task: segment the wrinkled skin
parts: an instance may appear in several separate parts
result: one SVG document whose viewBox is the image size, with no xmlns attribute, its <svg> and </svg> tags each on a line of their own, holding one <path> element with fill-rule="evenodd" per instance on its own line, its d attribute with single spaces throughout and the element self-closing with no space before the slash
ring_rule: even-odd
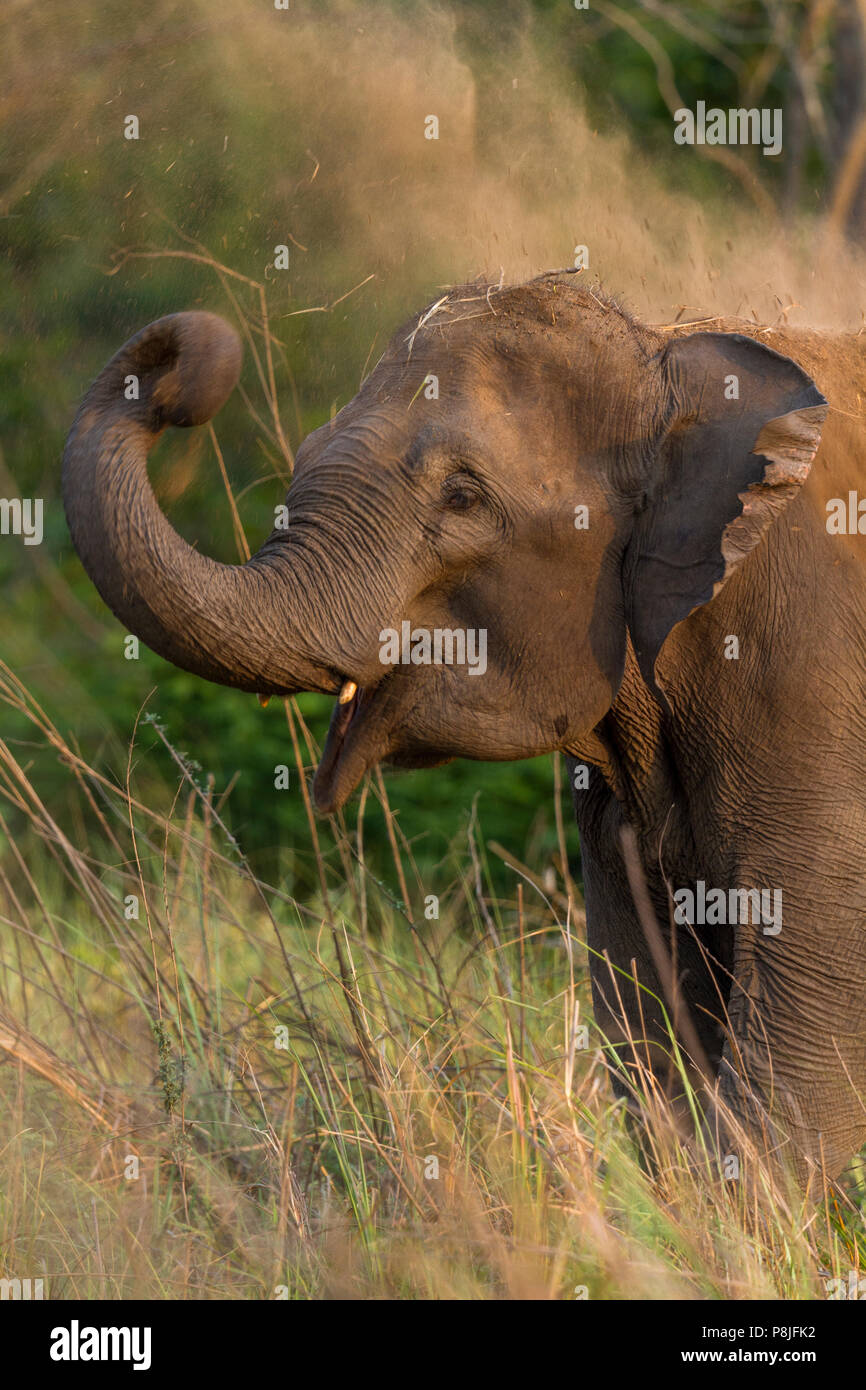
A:
<svg viewBox="0 0 866 1390">
<path fill-rule="evenodd" d="M 377 760 L 422 767 L 457 757 L 512 760 L 558 749 L 590 767 L 589 787 L 574 794 L 582 848 L 596 1021 L 612 1041 L 647 1037 L 639 1052 L 669 1090 L 673 1084 L 661 1002 L 689 1017 L 723 1102 L 804 1179 L 819 1161 L 833 1177 L 866 1139 L 866 1073 L 866 785 L 863 780 L 866 571 L 861 538 L 827 534 L 825 503 L 855 488 L 864 445 L 858 393 L 866 387 L 866 340 L 711 321 L 694 328 L 652 331 L 562 273 L 505 291 L 464 289 L 399 332 L 355 399 L 301 445 L 288 501 L 289 521 L 245 567 L 219 566 L 185 544 L 160 513 L 146 479 L 145 454 L 165 424 L 200 424 L 218 409 L 239 373 L 238 340 L 212 315 L 174 315 L 143 331 L 107 367 L 82 405 L 64 455 L 64 496 L 73 540 L 94 583 L 122 622 L 167 659 L 211 679 L 264 694 L 359 687 L 335 712 L 313 793 L 322 812 L 339 807 Z M 766 936 L 759 925 L 672 927 L 668 891 L 702 881 L 715 888 L 780 888 L 784 903 L 782 932 Z M 487 672 L 473 677 L 466 666 L 382 665 L 379 633 L 406 620 L 416 628 L 487 629 Z M 629 886 L 619 837 L 631 825 L 667 954 L 675 955 L 676 1000 L 659 974 Z M 125 401 L 122 383 L 131 372 L 140 377 L 140 400 Z M 589 528 L 575 528 L 576 507 L 588 506 Z M 422 389 L 430 373 L 438 379 L 438 400 Z M 739 659 L 724 655 L 731 634 L 739 639 Z"/>
</svg>

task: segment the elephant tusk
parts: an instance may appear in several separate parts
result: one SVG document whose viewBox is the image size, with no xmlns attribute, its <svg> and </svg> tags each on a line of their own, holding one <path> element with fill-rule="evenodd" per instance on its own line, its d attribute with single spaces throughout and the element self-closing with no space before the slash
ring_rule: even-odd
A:
<svg viewBox="0 0 866 1390">
<path fill-rule="evenodd" d="M 338 699 L 339 704 L 342 705 L 349 703 L 354 697 L 357 691 L 357 686 L 355 682 L 347 680 L 343 685 L 340 691 Z"/>
</svg>

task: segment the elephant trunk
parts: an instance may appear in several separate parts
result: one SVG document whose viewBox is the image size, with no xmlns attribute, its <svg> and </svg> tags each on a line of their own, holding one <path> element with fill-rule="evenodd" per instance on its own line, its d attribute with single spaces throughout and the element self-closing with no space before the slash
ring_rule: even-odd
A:
<svg viewBox="0 0 866 1390">
<path fill-rule="evenodd" d="M 198 552 L 175 531 L 161 511 L 146 474 L 147 454 L 166 425 L 188 426 L 206 423 L 219 409 L 238 381 L 241 357 L 240 339 L 222 319 L 200 311 L 162 317 L 128 341 L 105 368 L 86 395 L 69 434 L 63 460 L 63 499 L 71 535 L 85 569 L 106 603 L 129 630 L 171 663 L 217 683 L 266 694 L 306 690 L 335 691 L 340 683 L 304 619 L 314 606 L 311 594 L 298 593 L 293 580 L 292 549 L 287 536 L 269 542 L 244 565 L 223 565 Z"/>
</svg>

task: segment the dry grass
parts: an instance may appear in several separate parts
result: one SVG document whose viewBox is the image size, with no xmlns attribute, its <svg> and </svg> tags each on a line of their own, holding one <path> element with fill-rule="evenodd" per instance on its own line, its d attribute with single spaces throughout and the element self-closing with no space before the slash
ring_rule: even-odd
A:
<svg viewBox="0 0 866 1390">
<path fill-rule="evenodd" d="M 26 828 L 0 855 L 3 922 L 0 1000 L 2 1195 L 0 1199 L 0 1275 L 43 1278 L 51 1298 L 301 1297 L 540 1298 L 686 1298 L 821 1297 L 820 1271 L 843 1276 L 858 1265 L 858 1176 L 817 1212 L 802 1209 L 765 1174 L 751 1200 L 683 1144 L 648 1077 L 634 1092 L 644 1152 L 610 1089 L 603 1044 L 591 1024 L 580 908 L 562 883 L 549 899 L 515 872 L 513 896 L 497 900 L 487 881 L 485 849 L 476 825 L 438 876 L 439 920 L 423 916 L 425 890 L 392 817 L 395 875 L 404 903 L 371 878 L 363 858 L 363 817 L 392 814 L 381 780 L 369 785 L 357 828 L 335 821 L 315 828 L 320 900 L 310 907 L 253 878 L 227 831 L 211 791 L 176 754 L 177 788 L 141 798 L 133 765 L 148 766 L 141 748 L 131 748 L 127 785 L 115 785 L 70 747 L 7 668 L 0 694 L 69 769 L 71 825 L 96 827 L 84 843 L 49 812 L 14 749 L 0 743 L 3 820 Z M 308 773 L 312 754 L 303 720 L 289 701 L 286 710 L 301 767 Z M 138 920 L 123 913 L 131 894 L 140 901 Z"/>
</svg>

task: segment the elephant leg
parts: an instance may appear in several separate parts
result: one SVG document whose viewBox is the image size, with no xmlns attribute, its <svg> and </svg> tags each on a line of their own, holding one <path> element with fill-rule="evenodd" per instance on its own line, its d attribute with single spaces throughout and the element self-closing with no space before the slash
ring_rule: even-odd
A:
<svg viewBox="0 0 866 1390">
<path fill-rule="evenodd" d="M 713 965 L 729 948 L 729 941 L 720 935 L 699 943 L 692 932 L 671 927 L 666 886 L 658 873 L 647 872 L 646 879 L 658 933 L 655 952 L 636 906 L 622 851 L 620 832 L 624 822 L 621 808 L 613 797 L 603 797 L 597 787 L 595 801 L 581 817 L 581 849 L 594 1013 L 599 1028 L 616 1053 L 623 1077 L 615 1085 L 620 1094 L 629 1091 L 629 1077 L 636 1086 L 656 1085 L 672 1099 L 682 1090 L 682 1077 L 671 1040 L 672 1026 L 680 1048 L 695 1064 L 695 1080 L 699 1080 L 698 1066 L 713 1079 L 719 1066 L 724 1040 L 722 1022 L 728 976 L 723 964 L 717 973 Z M 659 943 L 664 976 L 659 973 Z"/>
<path fill-rule="evenodd" d="M 736 929 L 742 933 L 735 952 L 734 979 L 729 1002 L 730 1035 L 725 1045 L 719 1073 L 720 1116 L 729 1111 L 763 1155 L 820 1193 L 824 1178 L 834 1179 L 866 1140 L 866 983 L 864 972 L 862 929 L 838 927 L 822 949 L 820 924 L 816 923 L 807 931 L 781 931 L 778 936 L 761 935 L 761 929 Z M 840 974 L 837 962 L 848 959 L 854 972 Z M 805 962 L 809 962 L 808 989 L 803 987 Z M 846 938 L 853 951 L 846 953 Z"/>
</svg>

